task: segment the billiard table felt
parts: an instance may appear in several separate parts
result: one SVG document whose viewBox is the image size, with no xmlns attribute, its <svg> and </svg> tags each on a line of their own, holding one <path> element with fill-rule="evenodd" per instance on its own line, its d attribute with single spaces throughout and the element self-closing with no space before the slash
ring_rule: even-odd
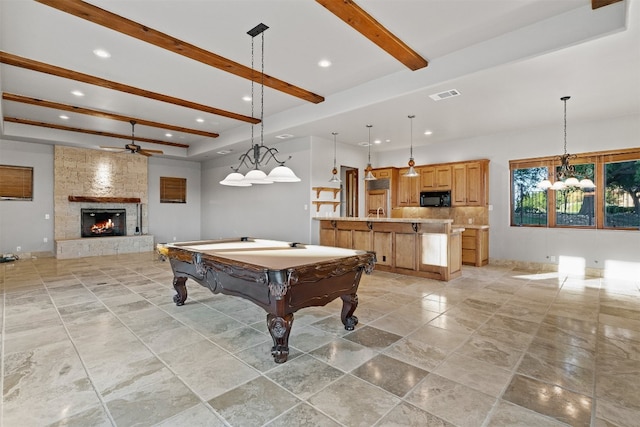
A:
<svg viewBox="0 0 640 427">
<path fill-rule="evenodd" d="M 334 260 L 340 258 L 357 255 L 359 251 L 348 249 L 311 245 L 295 245 L 285 242 L 269 240 L 253 239 L 248 241 L 192 242 L 174 245 L 183 249 L 199 253 L 223 258 L 275 270 L 279 270 Z"/>
</svg>

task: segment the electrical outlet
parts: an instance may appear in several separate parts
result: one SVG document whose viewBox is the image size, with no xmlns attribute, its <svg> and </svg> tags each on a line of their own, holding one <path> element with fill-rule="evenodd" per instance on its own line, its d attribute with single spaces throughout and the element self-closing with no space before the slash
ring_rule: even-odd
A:
<svg viewBox="0 0 640 427">
<path fill-rule="evenodd" d="M 21 252 L 21 246 L 17 246 L 16 251 L 17 252 Z"/>
<path fill-rule="evenodd" d="M 44 237 L 43 240 L 44 243 L 47 243 L 48 242 L 48 238 L 46 237 Z"/>
<path fill-rule="evenodd" d="M 50 219 L 50 215 L 49 214 L 45 214 L 45 220 L 49 220 Z"/>
</svg>

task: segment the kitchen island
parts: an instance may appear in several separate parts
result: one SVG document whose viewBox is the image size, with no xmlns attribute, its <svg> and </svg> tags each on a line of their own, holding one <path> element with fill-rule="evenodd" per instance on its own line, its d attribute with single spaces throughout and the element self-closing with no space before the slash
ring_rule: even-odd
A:
<svg viewBox="0 0 640 427">
<path fill-rule="evenodd" d="M 453 219 L 397 218 L 377 218 L 334 217 L 330 218 L 314 218 L 320 222 L 320 245 L 371 251 L 376 253 L 376 269 L 378 270 L 448 281 L 461 275 L 462 257 L 462 227 L 453 227 Z"/>
</svg>

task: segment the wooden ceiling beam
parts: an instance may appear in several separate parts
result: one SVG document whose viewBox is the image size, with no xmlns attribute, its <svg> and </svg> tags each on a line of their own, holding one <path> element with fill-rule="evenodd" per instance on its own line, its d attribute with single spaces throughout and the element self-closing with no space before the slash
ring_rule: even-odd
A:
<svg viewBox="0 0 640 427">
<path fill-rule="evenodd" d="M 595 10 L 602 7 L 615 3 L 622 1 L 623 0 L 592 0 L 592 10 Z"/>
<path fill-rule="evenodd" d="M 142 119 L 105 112 L 76 106 L 38 99 L 10 93 L 3 93 L 2 98 L 5 100 L 65 111 L 93 116 L 113 120 L 128 122 L 135 120 L 137 124 L 147 126 L 208 137 L 216 139 L 219 135 L 218 133 L 202 131 L 197 129 L 193 129 L 176 126 L 164 123 L 150 121 Z"/>
<path fill-rule="evenodd" d="M 357 31 L 409 68 L 414 71 L 428 66 L 428 61 L 420 56 L 420 55 L 387 29 L 374 18 L 361 8 L 352 0 L 315 0 L 320 4 Z"/>
<path fill-rule="evenodd" d="M 260 123 L 259 119 L 227 111 L 158 93 L 119 83 L 82 73 L 33 60 L 5 52 L 0 51 L 0 62 L 10 65 L 69 79 L 106 88 L 180 106 L 221 116 L 254 124 Z"/>
<path fill-rule="evenodd" d="M 86 134 L 124 139 L 130 141 L 132 140 L 132 135 L 125 135 L 79 128 L 78 128 L 55 124 L 12 117 L 5 117 L 3 121 L 7 122 L 28 125 L 73 132 L 77 132 Z M 134 136 L 133 140 L 137 141 L 183 148 L 188 148 L 189 146 L 185 144 L 164 141 Z"/>
<path fill-rule="evenodd" d="M 41 3 L 62 11 L 148 43 L 235 75 L 264 85 L 274 89 L 313 103 L 319 103 L 324 101 L 324 97 L 265 74 L 263 75 L 258 71 L 176 38 L 100 8 L 80 0 L 35 0 Z"/>
</svg>

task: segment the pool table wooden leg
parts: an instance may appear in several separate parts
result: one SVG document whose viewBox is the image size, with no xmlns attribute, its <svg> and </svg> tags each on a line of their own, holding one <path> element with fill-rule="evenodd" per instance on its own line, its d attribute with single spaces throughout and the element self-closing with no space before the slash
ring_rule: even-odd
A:
<svg viewBox="0 0 640 427">
<path fill-rule="evenodd" d="M 355 329 L 355 326 L 358 322 L 358 318 L 355 316 L 353 314 L 358 304 L 358 298 L 356 293 L 352 294 L 340 295 L 343 302 L 343 306 L 341 314 L 341 320 L 344 325 L 346 330 L 351 331 Z"/>
<path fill-rule="evenodd" d="M 288 341 L 293 321 L 293 314 L 286 314 L 283 318 L 269 313 L 267 316 L 267 325 L 273 340 L 274 345 L 272 348 L 271 353 L 276 363 L 282 363 L 286 362 L 289 354 Z"/>
<path fill-rule="evenodd" d="M 173 296 L 173 300 L 177 306 L 183 306 L 187 298 L 187 289 L 185 283 L 187 279 L 186 277 L 174 277 L 173 284 L 175 290 L 176 290 L 177 294 Z"/>
</svg>

